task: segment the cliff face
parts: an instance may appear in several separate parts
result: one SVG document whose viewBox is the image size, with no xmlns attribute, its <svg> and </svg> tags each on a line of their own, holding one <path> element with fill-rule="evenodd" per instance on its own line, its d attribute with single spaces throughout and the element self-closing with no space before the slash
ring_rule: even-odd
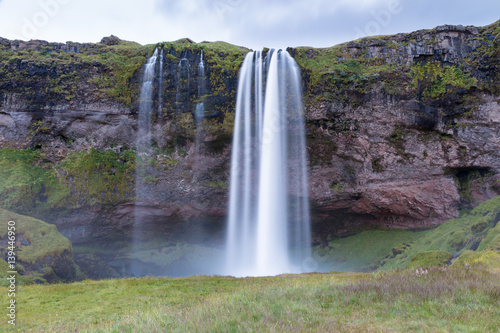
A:
<svg viewBox="0 0 500 333">
<path fill-rule="evenodd" d="M 106 37 L 100 44 L 56 44 L 39 41 L 25 42 L 0 40 L 0 108 L 1 176 L 6 180 L 0 189 L 5 208 L 38 216 L 58 225 L 61 231 L 73 241 L 131 230 L 134 206 L 138 207 L 154 229 L 161 225 L 174 238 L 201 241 L 209 234 L 221 239 L 227 207 L 230 151 L 238 70 L 247 50 L 223 43 L 193 43 L 188 40 L 159 44 L 165 53 L 160 101 L 158 77 L 155 81 L 153 147 L 145 159 L 136 159 L 133 153 L 137 128 L 137 116 L 142 66 L 156 45 L 143 46 Z M 288 49 L 301 67 L 303 78 L 313 225 L 317 237 L 346 232 L 354 227 L 369 224 L 393 227 L 422 227 L 438 224 L 458 215 L 458 209 L 470 207 L 500 193 L 499 127 L 500 123 L 499 88 L 500 22 L 486 27 L 443 26 L 435 29 L 391 36 L 367 38 L 325 49 L 302 48 Z M 140 202 L 134 200 L 134 172 L 136 163 L 146 163 L 149 175 L 144 180 L 149 197 Z M 207 93 L 197 96 L 197 69 L 202 49 L 204 53 Z M 205 101 L 204 121 L 197 123 L 194 119 L 195 105 Z M 181 69 L 181 58 L 189 65 Z"/>
<path fill-rule="evenodd" d="M 499 146 L 498 43 L 495 39 L 500 31 L 497 24 L 484 28 L 453 26 L 444 26 L 431 30 L 355 41 L 327 50 L 298 49 L 295 54 L 302 66 L 312 66 L 311 79 L 317 81 L 307 89 L 306 116 L 309 122 L 311 174 L 311 194 L 319 215 L 331 220 L 337 233 L 343 224 L 351 225 L 363 221 L 393 227 L 422 227 L 440 223 L 446 219 L 457 216 L 459 208 L 467 208 L 498 194 Z M 323 61 L 325 57 L 336 57 L 338 62 L 333 64 Z M 321 223 L 320 230 L 328 225 Z"/>
</svg>

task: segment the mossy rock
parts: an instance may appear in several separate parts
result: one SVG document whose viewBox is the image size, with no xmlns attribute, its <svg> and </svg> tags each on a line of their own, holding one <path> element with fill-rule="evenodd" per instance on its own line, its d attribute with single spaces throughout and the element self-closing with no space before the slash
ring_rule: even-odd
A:
<svg viewBox="0 0 500 333">
<path fill-rule="evenodd" d="M 117 153 L 111 150 L 98 150 L 93 147 L 86 152 L 75 152 L 71 154 L 56 167 L 65 176 L 61 177 L 71 191 L 72 195 L 68 200 L 70 207 L 77 207 L 88 205 L 116 204 L 130 197 L 132 189 L 133 179 L 132 175 L 136 166 L 136 157 L 133 151 L 128 150 L 121 153 Z"/>
<path fill-rule="evenodd" d="M 443 266 L 447 264 L 451 260 L 452 256 L 451 252 L 441 251 L 423 251 L 425 252 L 420 252 L 415 255 L 410 262 L 407 267 L 409 268 L 424 267 Z"/>
<path fill-rule="evenodd" d="M 489 244 L 488 247 L 490 250 L 499 251 L 500 251 L 500 234 L 497 234 Z"/>
<path fill-rule="evenodd" d="M 488 226 L 489 225 L 488 221 L 483 220 L 476 223 L 471 226 L 471 231 L 474 233 L 480 233 L 484 231 Z"/>
<path fill-rule="evenodd" d="M 495 270 L 500 270 L 500 252 L 498 251 L 487 250 L 481 251 L 472 251 L 468 250 L 463 253 L 460 257 L 453 261 L 452 266 L 462 266 L 469 267 L 477 265 L 483 265 L 490 269 Z"/>
<path fill-rule="evenodd" d="M 17 267 L 21 265 L 16 265 L 16 272 L 17 270 L 16 279 L 16 284 L 20 285 L 24 285 L 38 283 L 47 283 L 47 281 L 43 278 L 41 274 L 37 272 L 30 275 L 23 275 L 25 272 Z M 0 258 L 0 286 L 8 286 L 9 282 L 5 279 L 10 275 L 6 273 L 11 270 L 8 263 L 4 260 Z"/>
<path fill-rule="evenodd" d="M 65 206 L 70 193 L 68 189 L 58 181 L 56 172 L 51 169 L 42 168 L 41 166 L 44 157 L 39 151 L 28 149 L 18 150 L 11 148 L 4 148 L 0 150 L 0 180 L 0 207 L 2 208 L 26 212 L 30 213 L 34 211 L 47 211 Z"/>
<path fill-rule="evenodd" d="M 414 243 L 403 252 L 387 259 L 383 264 L 382 270 L 401 268 L 406 267 L 418 253 L 429 251 L 442 251 L 459 255 L 467 250 L 476 249 L 480 251 L 497 247 L 495 242 L 496 236 L 500 234 L 500 224 L 495 225 L 496 221 L 496 217 L 500 211 L 500 195 L 483 203 L 475 208 L 467 214 L 463 214 L 458 218 L 453 219 L 446 222 L 433 229 L 419 232 L 420 236 Z"/>
<path fill-rule="evenodd" d="M 52 268 L 47 266 L 42 269 L 42 274 L 44 279 L 50 283 L 60 282 L 58 281 L 60 280 L 59 278 Z"/>
<path fill-rule="evenodd" d="M 71 243 L 68 239 L 58 232 L 56 226 L 31 217 L 20 215 L 0 208 L 0 253 L 2 257 L 6 257 L 8 242 L 7 244 L 8 221 L 15 221 L 16 245 L 16 264 L 22 265 L 24 274 L 29 275 L 46 275 L 49 268 L 57 277 L 56 279 L 51 273 L 51 280 L 58 280 L 71 281 L 76 279 L 77 267 L 73 259 L 73 251 Z"/>
<path fill-rule="evenodd" d="M 488 249 L 493 250 L 500 251 L 500 223 L 498 223 L 495 227 L 489 230 L 486 236 L 481 242 L 478 247 L 478 251 L 480 251 Z"/>
</svg>

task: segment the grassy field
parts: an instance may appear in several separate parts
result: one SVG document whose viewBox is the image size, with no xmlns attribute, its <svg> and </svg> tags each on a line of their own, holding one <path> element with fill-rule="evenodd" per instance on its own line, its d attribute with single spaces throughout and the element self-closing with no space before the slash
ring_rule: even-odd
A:
<svg viewBox="0 0 500 333">
<path fill-rule="evenodd" d="M 5 332 L 233 332 L 500 332 L 500 271 L 487 269 L 481 263 L 467 266 L 428 269 L 424 271 L 406 270 L 372 273 L 335 273 L 294 275 L 275 277 L 251 278 L 210 277 L 200 276 L 185 278 L 149 278 L 93 281 L 88 280 L 70 284 L 20 286 L 17 295 L 17 327 L 8 327 L 5 317 L 0 324 L 0 331 Z M 7 304 L 7 289 L 0 288 L 0 304 Z"/>
</svg>

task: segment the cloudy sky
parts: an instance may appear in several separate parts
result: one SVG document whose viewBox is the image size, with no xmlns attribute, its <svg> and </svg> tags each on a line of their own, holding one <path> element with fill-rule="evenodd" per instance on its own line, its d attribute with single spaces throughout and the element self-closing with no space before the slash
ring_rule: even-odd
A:
<svg viewBox="0 0 500 333">
<path fill-rule="evenodd" d="M 0 37 L 25 40 L 38 39 L 53 41 L 98 42 L 101 38 L 112 34 L 124 39 L 146 44 L 188 37 L 198 42 L 222 40 L 251 48 L 301 46 L 326 47 L 367 35 L 389 34 L 412 31 L 444 24 L 486 25 L 500 19 L 500 0 L 494 0 L 396 0 L 139 0 L 0 0 Z"/>
</svg>

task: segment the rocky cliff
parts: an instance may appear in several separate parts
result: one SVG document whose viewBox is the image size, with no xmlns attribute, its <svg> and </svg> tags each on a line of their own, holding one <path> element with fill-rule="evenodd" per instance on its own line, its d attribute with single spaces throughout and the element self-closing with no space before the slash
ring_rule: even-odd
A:
<svg viewBox="0 0 500 333">
<path fill-rule="evenodd" d="M 3 207 L 57 224 L 62 233 L 75 242 L 119 232 L 128 233 L 133 223 L 133 209 L 138 206 L 153 231 L 161 230 L 170 238 L 199 242 L 209 237 L 222 240 L 227 204 L 230 153 L 238 70 L 247 49 L 223 43 L 194 43 L 189 40 L 143 46 L 111 36 L 96 44 L 29 42 L 0 40 L 0 175 L 3 180 L 0 191 Z M 428 227 L 457 216 L 459 208 L 467 209 L 500 193 L 499 173 L 500 169 L 499 136 L 500 117 L 499 94 L 500 21 L 485 27 L 444 26 L 407 34 L 366 38 L 325 49 L 302 47 L 289 50 L 302 69 L 307 126 L 310 187 L 314 233 L 318 242 L 327 235 L 344 234 L 359 227 Z M 164 50 L 163 83 L 155 78 L 153 148 L 139 160 L 134 153 L 141 71 L 156 46 Z M 138 203 L 134 198 L 134 174 L 137 163 L 145 164 L 149 174 L 143 181 L 149 196 Z M 203 49 L 207 86 L 206 94 L 198 96 L 196 70 Z M 203 122 L 194 121 L 195 105 L 202 100 L 206 103 Z"/>
</svg>

